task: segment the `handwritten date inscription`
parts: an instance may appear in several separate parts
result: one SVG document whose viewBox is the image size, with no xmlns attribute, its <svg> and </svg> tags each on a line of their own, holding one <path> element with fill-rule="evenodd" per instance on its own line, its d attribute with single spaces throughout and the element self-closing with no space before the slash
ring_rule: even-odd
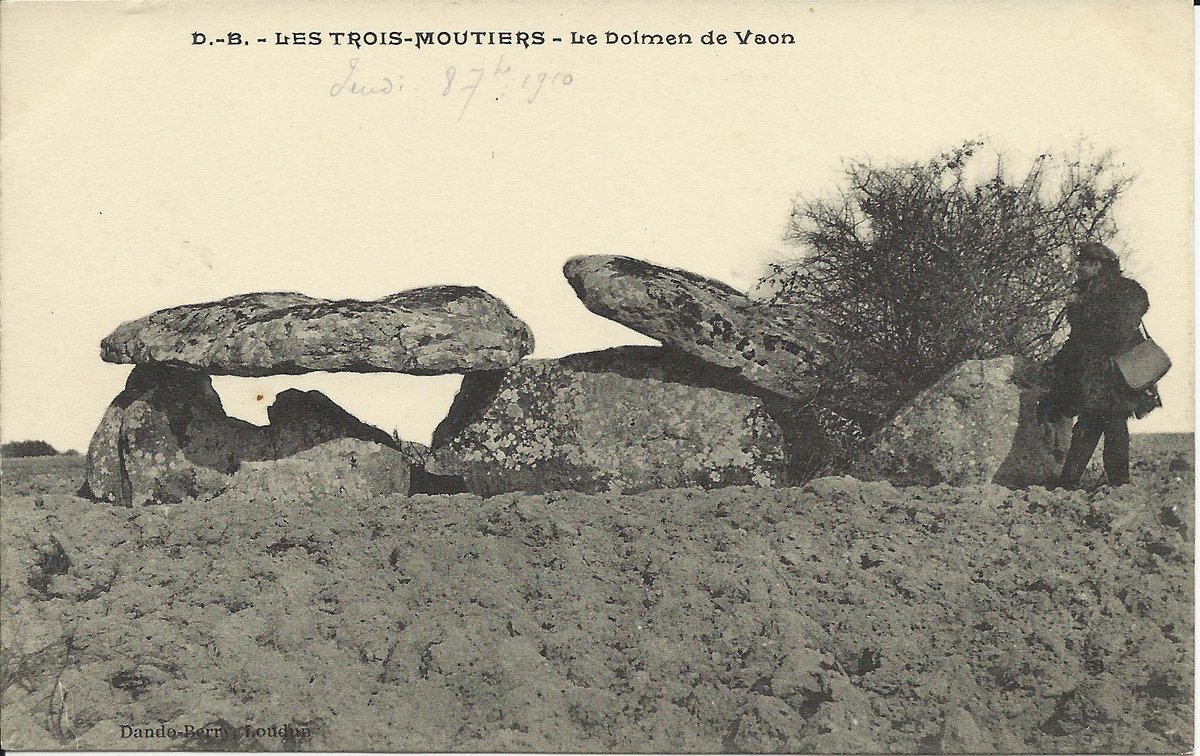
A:
<svg viewBox="0 0 1200 756">
<path fill-rule="evenodd" d="M 359 58 L 352 58 L 350 62 L 348 71 L 342 80 L 332 85 L 330 92 L 330 97 L 337 97 L 344 94 L 349 95 L 369 96 L 378 94 L 387 95 L 399 90 L 391 77 L 381 76 L 369 79 L 363 79 L 358 74 Z M 401 76 L 400 81 L 400 89 L 404 84 Z"/>
<path fill-rule="evenodd" d="M 439 95 L 445 101 L 461 102 L 456 120 L 461 121 L 478 97 L 493 103 L 513 102 L 530 105 L 554 91 L 571 87 L 576 79 L 571 72 L 523 69 L 505 64 L 502 55 L 495 66 L 480 66 L 463 69 L 457 66 L 446 66 L 439 81 L 426 77 L 410 76 L 413 92 L 423 91 Z M 341 77 L 330 86 L 329 96 L 335 98 L 367 98 L 388 96 L 406 93 L 406 76 L 369 70 L 359 58 L 353 58 Z"/>
</svg>

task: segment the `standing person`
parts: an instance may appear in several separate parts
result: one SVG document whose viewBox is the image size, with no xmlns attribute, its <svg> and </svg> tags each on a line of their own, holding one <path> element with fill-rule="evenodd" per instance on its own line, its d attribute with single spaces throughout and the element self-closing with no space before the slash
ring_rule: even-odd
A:
<svg viewBox="0 0 1200 756">
<path fill-rule="evenodd" d="M 1103 461 L 1108 484 L 1114 487 L 1129 483 L 1129 434 L 1127 420 L 1132 416 L 1140 418 L 1161 404 L 1155 387 L 1139 390 L 1128 388 L 1112 359 L 1141 341 L 1140 322 L 1149 307 L 1147 293 L 1137 282 L 1122 275 L 1118 257 L 1111 249 L 1097 242 L 1084 242 L 1076 250 L 1076 283 L 1067 305 L 1066 316 L 1070 329 L 1068 340 L 1052 361 L 1056 384 L 1051 389 L 1049 414 L 1061 416 L 1078 415 L 1059 482 L 1062 488 L 1077 488 L 1083 473 L 1100 439 L 1104 436 Z"/>
</svg>

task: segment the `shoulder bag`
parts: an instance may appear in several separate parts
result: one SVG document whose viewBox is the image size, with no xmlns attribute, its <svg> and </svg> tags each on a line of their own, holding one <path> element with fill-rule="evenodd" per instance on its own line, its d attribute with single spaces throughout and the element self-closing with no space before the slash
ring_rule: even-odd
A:
<svg viewBox="0 0 1200 756">
<path fill-rule="evenodd" d="M 1171 362 L 1164 350 L 1151 339 L 1143 323 L 1139 327 L 1145 339 L 1126 351 L 1114 357 L 1113 362 L 1127 385 L 1131 388 L 1137 390 L 1143 389 L 1158 381 L 1167 373 L 1171 366 Z"/>
</svg>

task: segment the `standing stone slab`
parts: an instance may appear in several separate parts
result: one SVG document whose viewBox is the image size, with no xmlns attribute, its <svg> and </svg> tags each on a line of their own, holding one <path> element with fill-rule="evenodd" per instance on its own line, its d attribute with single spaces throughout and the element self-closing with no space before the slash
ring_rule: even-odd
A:
<svg viewBox="0 0 1200 756">
<path fill-rule="evenodd" d="M 860 478 L 885 478 L 897 485 L 970 485 L 989 482 L 1012 487 L 1033 485 L 1054 486 L 1070 443 L 1071 419 L 1049 424 L 1036 420 L 1036 406 L 1042 391 L 1034 382 L 1035 366 L 1023 358 L 1008 356 L 987 360 L 970 360 L 962 363 L 929 388 L 919 394 L 874 436 L 871 450 L 854 472 Z"/>
<path fill-rule="evenodd" d="M 760 398 L 737 392 L 730 383 L 693 358 L 656 347 L 625 347 L 555 359 L 527 360 L 510 370 L 467 375 L 446 420 L 435 431 L 428 471 L 464 477 L 469 491 L 485 496 L 510 491 L 546 492 L 557 490 L 628 493 L 660 488 L 742 485 L 777 486 L 786 484 L 787 470 L 783 431 L 770 417 Z"/>
<path fill-rule="evenodd" d="M 533 338 L 528 328 L 500 300 L 476 287 L 432 286 L 398 293 L 373 301 L 318 299 L 295 293 L 254 293 L 230 297 L 219 301 L 168 308 L 121 325 L 101 342 L 102 359 L 116 363 L 165 363 L 195 367 L 211 375 L 260 376 L 279 374 L 300 374 L 314 371 L 391 372 L 431 375 L 510 367 L 533 349 Z"/>
<path fill-rule="evenodd" d="M 630 257 L 606 255 L 572 257 L 564 266 L 564 274 L 587 309 L 716 366 L 735 371 L 753 386 L 787 397 L 806 400 L 816 391 L 814 369 L 821 361 L 821 342 L 808 320 L 795 311 L 756 302 L 727 284 L 684 270 L 663 267 Z"/>
<path fill-rule="evenodd" d="M 278 459 L 290 456 L 337 439 L 352 438 L 388 446 L 397 446 L 389 434 L 380 429 L 360 421 L 321 392 L 289 389 L 278 394 L 268 410 L 269 430 L 273 445 L 273 458 Z"/>
<path fill-rule="evenodd" d="M 428 447 L 416 442 L 396 439 L 384 431 L 361 421 L 320 392 L 289 389 L 278 394 L 268 410 L 269 432 L 273 446 L 273 459 L 282 459 L 339 439 L 354 439 L 377 444 L 399 451 L 410 467 L 408 485 L 412 493 L 457 493 L 465 491 L 459 478 L 439 476 L 426 472 L 425 467 L 429 453 Z"/>
<path fill-rule="evenodd" d="M 319 392 L 289 390 L 280 394 L 268 410 L 271 425 L 260 427 L 226 415 L 206 373 L 185 368 L 154 364 L 135 366 L 122 393 L 111 403 L 89 445 L 85 489 L 92 498 L 124 505 L 176 503 L 186 498 L 210 498 L 229 486 L 229 476 L 250 462 L 290 458 L 313 448 L 346 439 L 387 447 L 398 446 L 387 433 L 359 421 Z M 402 488 L 392 492 L 408 494 L 409 477 L 406 470 Z M 320 463 L 325 469 L 333 465 L 327 449 Z"/>
<path fill-rule="evenodd" d="M 133 370 L 122 393 L 110 404 L 88 448 L 86 488 L 93 498 L 129 506 L 147 503 L 177 503 L 185 498 L 215 495 L 226 486 L 226 476 L 236 470 L 244 460 L 272 458 L 271 443 L 267 430 L 226 416 L 208 375 L 192 370 L 161 365 L 139 365 Z"/>
</svg>

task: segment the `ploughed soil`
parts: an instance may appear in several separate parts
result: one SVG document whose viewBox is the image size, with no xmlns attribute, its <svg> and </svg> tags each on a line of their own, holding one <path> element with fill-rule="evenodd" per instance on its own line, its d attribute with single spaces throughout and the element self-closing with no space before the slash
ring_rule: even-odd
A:
<svg viewBox="0 0 1200 756">
<path fill-rule="evenodd" d="M 3 462 L 2 737 L 5 748 L 418 751 L 1184 752 L 1192 749 L 1194 490 L 1192 436 L 1134 436 L 1134 484 L 1111 491 L 1008 490 L 997 486 L 903 488 L 830 476 L 793 489 L 665 490 L 630 496 L 584 495 L 417 496 L 356 500 L 246 491 L 166 508 L 118 509 L 74 497 L 82 478 L 81 457 Z"/>
</svg>

